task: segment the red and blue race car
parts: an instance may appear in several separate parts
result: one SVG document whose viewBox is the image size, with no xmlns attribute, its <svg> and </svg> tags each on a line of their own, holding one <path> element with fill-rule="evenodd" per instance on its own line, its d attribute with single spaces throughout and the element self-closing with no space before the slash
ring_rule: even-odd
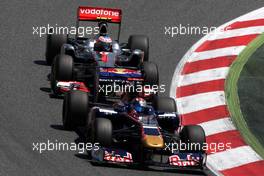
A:
<svg viewBox="0 0 264 176">
<path fill-rule="evenodd" d="M 127 101 L 127 97 L 112 105 L 100 104 L 89 104 L 88 100 L 88 96 L 85 92 L 79 91 L 70 91 L 65 97 L 63 105 L 63 125 L 65 129 L 74 129 L 79 126 L 83 126 L 86 130 L 86 141 L 90 143 L 96 144 L 96 147 L 88 153 L 92 162 L 101 163 L 123 164 L 128 165 L 153 166 L 167 167 L 171 168 L 198 169 L 204 169 L 206 162 L 206 154 L 203 146 L 206 141 L 205 134 L 203 128 L 198 125 L 180 126 L 180 119 L 176 112 L 176 105 L 174 99 L 166 97 L 155 97 L 152 103 L 148 103 L 143 97 L 135 97 Z"/>
</svg>

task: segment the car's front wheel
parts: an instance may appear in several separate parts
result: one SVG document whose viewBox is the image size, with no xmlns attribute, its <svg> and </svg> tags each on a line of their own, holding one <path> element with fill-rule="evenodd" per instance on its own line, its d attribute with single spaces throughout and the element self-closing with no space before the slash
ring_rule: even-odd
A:
<svg viewBox="0 0 264 176">
<path fill-rule="evenodd" d="M 60 53 L 61 46 L 65 43 L 67 42 L 67 35 L 59 34 L 49 34 L 47 35 L 46 44 L 46 61 L 48 65 L 51 65 L 53 62 L 55 56 Z"/>
<path fill-rule="evenodd" d="M 111 146 L 112 142 L 112 129 L 113 131 L 112 123 L 109 119 L 103 118 L 95 118 L 93 128 L 93 143 L 99 143 L 99 145 L 104 146 Z"/>
<path fill-rule="evenodd" d="M 151 86 L 155 85 L 159 85 L 159 76 L 158 67 L 155 63 L 149 62 L 144 62 L 143 64 L 143 68 L 144 84 L 147 85 L 151 85 Z"/>
<path fill-rule="evenodd" d="M 148 61 L 149 59 L 149 38 L 147 36 L 143 35 L 131 35 L 128 40 L 128 47 L 132 50 L 138 49 L 144 52 L 144 61 Z"/>
<path fill-rule="evenodd" d="M 180 133 L 180 137 L 182 142 L 183 143 L 189 146 L 193 146 L 192 147 L 186 148 L 185 151 L 190 152 L 200 152 L 205 153 L 204 149 L 203 145 L 204 146 L 206 142 L 206 138 L 205 133 L 202 127 L 198 125 L 186 125 L 188 126 L 184 126 Z"/>
</svg>

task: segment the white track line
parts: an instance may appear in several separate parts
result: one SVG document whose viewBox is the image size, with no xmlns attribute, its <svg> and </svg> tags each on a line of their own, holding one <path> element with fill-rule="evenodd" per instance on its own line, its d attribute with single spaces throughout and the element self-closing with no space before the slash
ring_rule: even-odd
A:
<svg viewBox="0 0 264 176">
<path fill-rule="evenodd" d="M 263 31 L 263 27 L 260 26 L 256 27 L 249 27 L 242 29 L 233 29 L 234 32 L 228 31 L 223 32 L 223 34 L 217 34 L 213 31 L 209 34 L 205 36 L 189 49 L 178 64 L 174 73 L 171 84 L 170 96 L 175 98 L 176 94 L 177 87 L 182 84 L 181 80 L 183 80 L 181 73 L 186 63 L 201 60 L 222 56 L 237 55 L 245 48 L 245 46 L 222 48 L 222 49 L 200 52 L 194 52 L 199 46 L 207 40 L 210 39 L 212 40 L 235 36 L 240 36 L 250 34 L 259 34 Z M 209 155 L 207 162 L 207 167 L 211 170 L 217 175 L 222 175 L 220 171 L 233 168 L 250 163 L 257 161 L 262 160 L 258 154 L 252 149 L 248 146 L 244 146 Z M 218 102 L 226 99 L 223 92 L 218 96 L 216 98 L 214 93 L 212 97 L 205 96 L 206 98 L 197 94 L 196 97 L 192 96 L 184 97 L 176 99 L 177 106 L 179 107 L 180 114 L 184 114 L 196 111 L 202 108 L 205 109 L 210 107 L 209 103 L 215 103 L 215 100 Z M 240 21 L 246 21 L 264 18 L 264 7 L 246 14 L 228 22 L 218 27 L 217 31 L 221 30 L 234 23 Z M 211 122 L 205 123 L 201 124 L 203 125 L 206 131 L 207 135 L 213 134 L 217 134 L 217 131 L 220 131 L 228 129 L 232 129 L 235 127 L 226 121 L 224 122 Z M 200 104 L 206 103 L 206 106 L 202 105 L 198 105 L 200 101 Z M 221 127 L 216 127 L 217 124 L 220 123 Z M 213 130 L 210 128 L 217 128 L 217 130 Z M 187 84 L 189 84 L 189 80 L 188 78 Z M 198 98 L 196 100 L 192 98 Z M 217 98 L 214 100 L 211 99 Z"/>
<path fill-rule="evenodd" d="M 220 171 L 236 167 L 250 163 L 257 161 L 262 160 L 260 156 L 255 153 L 253 149 L 252 149 L 248 146 L 242 146 L 236 148 L 227 150 L 225 151 L 212 154 L 208 155 L 207 160 L 213 168 L 218 170 L 219 171 Z"/>
<path fill-rule="evenodd" d="M 253 27 L 243 28 L 231 30 L 223 31 L 217 30 L 217 35 L 212 35 L 207 39 L 210 40 L 224 39 L 232 37 L 237 37 L 247 35 L 256 34 L 260 34 L 264 32 L 264 26 L 259 27 L 258 25 L 257 27 Z"/>
<path fill-rule="evenodd" d="M 232 24 L 234 21 L 242 21 L 253 20 L 260 19 L 264 18 L 264 12 L 263 14 L 264 8 L 264 7 L 261 8 L 246 14 L 242 16 L 237 18 L 238 19 L 232 20 Z"/>
<path fill-rule="evenodd" d="M 209 59 L 217 57 L 227 56 L 234 55 L 240 55 L 238 54 L 242 52 L 241 51 L 245 49 L 246 46 L 237 46 L 233 47 L 229 47 L 217 49 L 207 51 L 199 52 L 195 52 L 189 57 L 188 62 L 192 62 L 202 60 Z"/>
<path fill-rule="evenodd" d="M 190 61 L 189 58 L 193 55 L 193 51 L 201 45 L 204 41 L 208 40 L 210 36 L 212 36 L 215 32 L 216 31 L 212 31 L 212 32 L 208 34 L 203 37 L 190 48 L 180 61 L 177 66 L 174 73 L 171 83 L 170 96 L 174 98 L 175 98 L 176 94 L 176 87 L 178 87 L 177 84 L 178 84 L 179 76 L 183 68 L 184 64 L 188 61 Z M 256 19 L 264 18 L 264 12 L 263 14 L 264 8 L 264 7 L 261 8 L 256 10 L 248 13 L 230 21 L 218 27 L 216 30 L 221 30 L 233 23 L 239 21 L 253 20 Z M 234 54 L 232 55 L 236 55 L 238 54 Z M 204 58 L 202 59 L 207 59 L 205 58 Z M 242 51 L 238 52 L 239 53 Z"/>
<path fill-rule="evenodd" d="M 229 69 L 229 67 L 219 67 L 221 68 L 210 69 L 202 71 L 192 73 L 184 75 L 181 75 L 178 86 L 180 87 L 183 86 L 190 85 L 198 83 L 210 81 L 222 79 L 225 79 L 228 73 Z"/>
<path fill-rule="evenodd" d="M 179 114 L 185 114 L 197 111 L 222 105 L 226 105 L 225 100 L 224 91 L 214 91 L 216 92 L 211 92 L 198 94 L 184 97 L 178 98 L 177 97 L 177 102 L 178 110 Z"/>
<path fill-rule="evenodd" d="M 201 123 L 198 125 L 202 126 L 205 131 L 206 136 L 208 136 L 223 132 L 234 130 L 236 130 L 236 129 L 231 120 L 230 117 L 227 117 L 225 118 L 214 120 L 209 121 Z"/>
</svg>

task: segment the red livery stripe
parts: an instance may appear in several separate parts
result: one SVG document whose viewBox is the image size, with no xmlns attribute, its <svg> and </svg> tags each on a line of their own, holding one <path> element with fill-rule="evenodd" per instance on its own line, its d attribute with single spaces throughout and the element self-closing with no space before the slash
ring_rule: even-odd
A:
<svg viewBox="0 0 264 176">
<path fill-rule="evenodd" d="M 259 35 L 260 34 L 250 34 L 252 35 L 248 35 L 233 37 L 228 38 L 213 40 L 208 40 L 206 41 L 195 50 L 195 52 L 200 52 L 210 50 L 218 49 L 222 48 L 229 47 L 237 46 L 246 45 Z"/>
</svg>

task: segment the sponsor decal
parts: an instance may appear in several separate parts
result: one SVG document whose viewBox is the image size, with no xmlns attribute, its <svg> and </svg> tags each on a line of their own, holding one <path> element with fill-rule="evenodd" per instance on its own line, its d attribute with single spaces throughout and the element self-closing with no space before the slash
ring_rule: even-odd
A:
<svg viewBox="0 0 264 176">
<path fill-rule="evenodd" d="M 121 10 L 117 9 L 102 8 L 92 7 L 79 7 L 79 19 L 82 20 L 93 20 L 104 19 L 109 20 L 113 22 L 121 22 Z"/>
<path fill-rule="evenodd" d="M 85 92 L 90 92 L 90 91 L 83 82 L 72 81 L 66 82 L 60 81 L 57 83 L 57 87 L 60 88 L 61 93 L 62 92 L 67 92 L 71 90 L 79 90 Z"/>
<path fill-rule="evenodd" d="M 112 39 L 110 37 L 100 36 L 98 39 L 98 40 L 103 42 L 110 43 L 112 42 Z"/>
<path fill-rule="evenodd" d="M 120 74 L 134 74 L 141 75 L 141 71 L 137 70 L 128 69 L 116 68 L 100 68 L 100 71 L 103 72 L 113 73 Z"/>
<path fill-rule="evenodd" d="M 200 160 L 200 156 L 195 156 L 191 154 L 176 154 L 178 155 L 173 155 L 169 157 L 169 164 L 175 166 L 194 166 L 198 165 Z"/>
<path fill-rule="evenodd" d="M 128 163 L 132 163 L 133 162 L 132 155 L 131 153 L 121 150 L 114 150 L 106 149 L 104 153 L 104 160 L 114 162 Z"/>
</svg>

